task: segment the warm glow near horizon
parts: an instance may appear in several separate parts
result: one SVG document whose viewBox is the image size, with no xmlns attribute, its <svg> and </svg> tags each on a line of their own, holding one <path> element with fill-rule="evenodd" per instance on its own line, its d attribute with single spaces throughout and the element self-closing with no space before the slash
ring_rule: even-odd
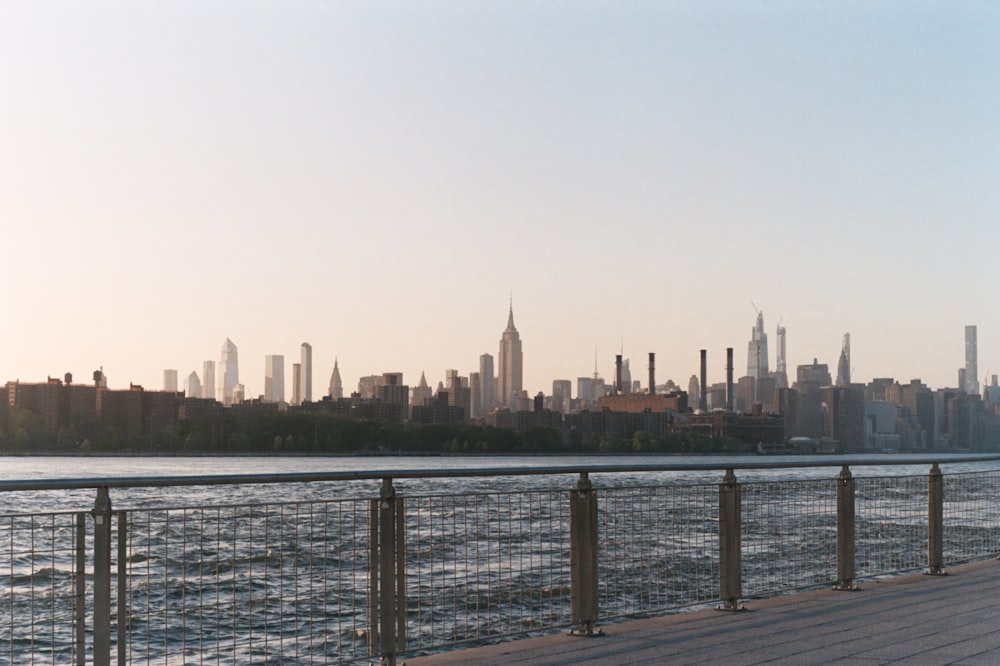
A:
<svg viewBox="0 0 1000 666">
<path fill-rule="evenodd" d="M 0 5 L 0 216 L 4 233 L 0 380 L 39 381 L 71 371 L 80 382 L 102 365 L 112 387 L 160 388 L 164 368 L 177 369 L 180 379 L 218 356 L 227 336 L 239 347 L 241 379 L 251 397 L 263 393 L 264 355 L 284 354 L 287 386 L 303 340 L 313 344 L 313 395 L 323 395 L 336 357 L 348 392 L 362 376 L 398 370 L 414 386 L 423 370 L 433 386 L 452 368 L 468 376 L 484 352 L 496 356 L 510 296 L 523 345 L 525 389 L 550 393 L 552 379 L 572 379 L 598 371 L 610 380 L 615 353 L 631 358 L 633 377 L 645 381 L 646 353 L 657 353 L 657 378 L 685 385 L 708 348 L 710 382 L 722 381 L 725 347 L 734 347 L 737 376 L 743 374 L 756 306 L 762 310 L 772 347 L 778 321 L 787 329 L 789 371 L 816 358 L 835 371 L 842 333 L 851 332 L 854 380 L 919 378 L 933 387 L 955 386 L 964 358 L 964 325 L 978 325 L 980 380 L 1000 370 L 1000 316 L 991 299 L 992 270 L 1000 241 L 1000 6 L 993 3 L 527 2 L 15 2 Z"/>
</svg>

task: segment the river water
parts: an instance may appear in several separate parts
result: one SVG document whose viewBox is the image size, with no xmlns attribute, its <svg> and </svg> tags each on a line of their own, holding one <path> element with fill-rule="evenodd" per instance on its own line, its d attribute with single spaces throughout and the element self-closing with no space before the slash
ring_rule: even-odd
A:
<svg viewBox="0 0 1000 666">
<path fill-rule="evenodd" d="M 126 563 L 127 608 L 113 608 L 113 624 L 126 627 L 129 663 L 334 663 L 368 657 L 369 509 L 380 488 L 377 480 L 269 485 L 111 488 L 112 504 L 129 515 Z M 407 623 L 410 649 L 434 649 L 446 645 L 569 625 L 568 490 L 576 484 L 577 474 L 395 480 L 397 496 L 406 496 Z M 743 499 L 745 590 L 764 593 L 827 582 L 832 565 L 836 518 L 833 482 L 841 464 L 890 460 L 894 457 L 512 456 L 378 457 L 0 457 L 0 480 L 166 477 L 203 475 L 492 469 L 544 467 L 695 464 L 737 468 L 737 478 L 748 485 Z M 590 480 L 601 490 L 601 608 L 608 618 L 712 601 L 718 594 L 717 484 L 723 479 L 721 469 L 662 472 L 593 473 Z M 91 510 L 95 490 L 0 492 L 0 607 L 12 620 L 0 623 L 0 660 L 12 663 L 68 663 L 72 657 L 73 517 L 55 512 Z M 857 537 L 861 574 L 918 568 L 926 551 L 926 476 L 935 455 L 918 464 L 896 467 L 852 465 L 853 475 L 873 482 L 859 485 L 859 503 L 876 509 Z M 994 476 L 961 486 L 962 502 L 950 510 L 948 521 L 962 526 L 951 538 L 955 548 L 976 544 L 970 558 L 995 547 L 1000 528 Z M 969 462 L 943 465 L 944 474 L 997 471 L 1000 463 Z M 765 463 L 835 462 L 838 466 L 739 470 L 739 466 Z"/>
</svg>

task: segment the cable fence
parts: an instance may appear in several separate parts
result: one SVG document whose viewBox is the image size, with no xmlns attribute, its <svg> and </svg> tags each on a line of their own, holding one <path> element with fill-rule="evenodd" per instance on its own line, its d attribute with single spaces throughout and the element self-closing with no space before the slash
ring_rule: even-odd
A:
<svg viewBox="0 0 1000 666">
<path fill-rule="evenodd" d="M 717 484 L 648 476 L 616 485 L 615 468 L 577 469 L 577 484 L 495 491 L 397 494 L 391 473 L 371 473 L 383 482 L 377 496 L 296 501 L 290 484 L 283 501 L 112 508 L 109 484 L 100 484 L 92 511 L 0 515 L 0 661 L 30 664 L 118 664 L 368 663 L 465 644 L 567 628 L 587 635 L 603 622 L 708 604 L 734 610 L 745 600 L 825 586 L 851 590 L 859 579 L 923 569 L 938 574 L 945 564 L 994 557 L 1000 552 L 1000 470 L 942 475 L 936 463 L 926 475 L 854 477 L 846 464 L 831 478 L 741 481 L 730 467 Z M 224 485 L 225 479 L 195 477 L 163 485 Z M 149 488 L 154 481 L 135 479 L 118 485 Z M 281 483 L 278 476 L 233 483 Z M 298 484 L 331 479 L 286 480 Z"/>
</svg>

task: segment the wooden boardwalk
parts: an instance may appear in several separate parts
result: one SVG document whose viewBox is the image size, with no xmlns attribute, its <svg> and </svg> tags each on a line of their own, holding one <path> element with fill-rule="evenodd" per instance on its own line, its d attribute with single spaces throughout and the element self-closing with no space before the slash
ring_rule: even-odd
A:
<svg viewBox="0 0 1000 666">
<path fill-rule="evenodd" d="M 887 664 L 990 666 L 1000 664 L 1000 562 L 992 560 L 950 568 L 945 576 L 908 575 L 860 583 L 858 592 L 824 590 L 746 602 L 746 610 L 738 612 L 704 610 L 605 625 L 603 636 L 587 638 L 558 634 L 426 656 L 405 658 L 408 666 L 464 664 L 489 665 L 528 664 L 559 666 L 641 664 L 724 664 L 728 666 L 771 665 L 855 664 L 868 666 Z"/>
</svg>

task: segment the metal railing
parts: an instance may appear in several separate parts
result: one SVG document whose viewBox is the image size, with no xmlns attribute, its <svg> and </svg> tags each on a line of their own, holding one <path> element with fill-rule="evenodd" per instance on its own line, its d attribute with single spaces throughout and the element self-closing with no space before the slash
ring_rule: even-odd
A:
<svg viewBox="0 0 1000 666">
<path fill-rule="evenodd" d="M 891 464 L 886 461 L 747 463 L 731 467 L 713 465 L 567 466 L 525 469 L 393 470 L 353 473 L 86 479 L 0 482 L 0 491 L 95 489 L 97 498 L 91 510 L 0 515 L 0 607 L 11 620 L 0 624 L 0 660 L 16 663 L 218 663 L 277 662 L 346 663 L 378 658 L 390 664 L 401 654 L 568 627 L 586 636 L 603 621 L 710 603 L 735 611 L 749 599 L 825 585 L 854 590 L 859 579 L 912 570 L 941 573 L 945 564 L 996 556 L 1000 550 L 1000 469 L 942 475 L 939 463 L 1000 461 L 1000 456 L 940 458 L 926 474 L 854 477 L 851 468 Z M 229 503 L 111 507 L 113 489 L 290 484 L 325 484 L 318 494 L 336 498 L 289 499 L 284 485 L 281 496 Z M 408 494 L 397 489 L 395 481 L 541 476 L 566 479 L 556 487 Z M 812 479 L 739 481 L 736 470 L 840 466 L 839 475 Z M 722 471 L 719 482 L 687 484 L 645 473 Z M 345 482 L 380 481 L 356 498 L 338 497 Z M 927 460 L 896 459 L 900 465 L 928 465 Z"/>
</svg>

